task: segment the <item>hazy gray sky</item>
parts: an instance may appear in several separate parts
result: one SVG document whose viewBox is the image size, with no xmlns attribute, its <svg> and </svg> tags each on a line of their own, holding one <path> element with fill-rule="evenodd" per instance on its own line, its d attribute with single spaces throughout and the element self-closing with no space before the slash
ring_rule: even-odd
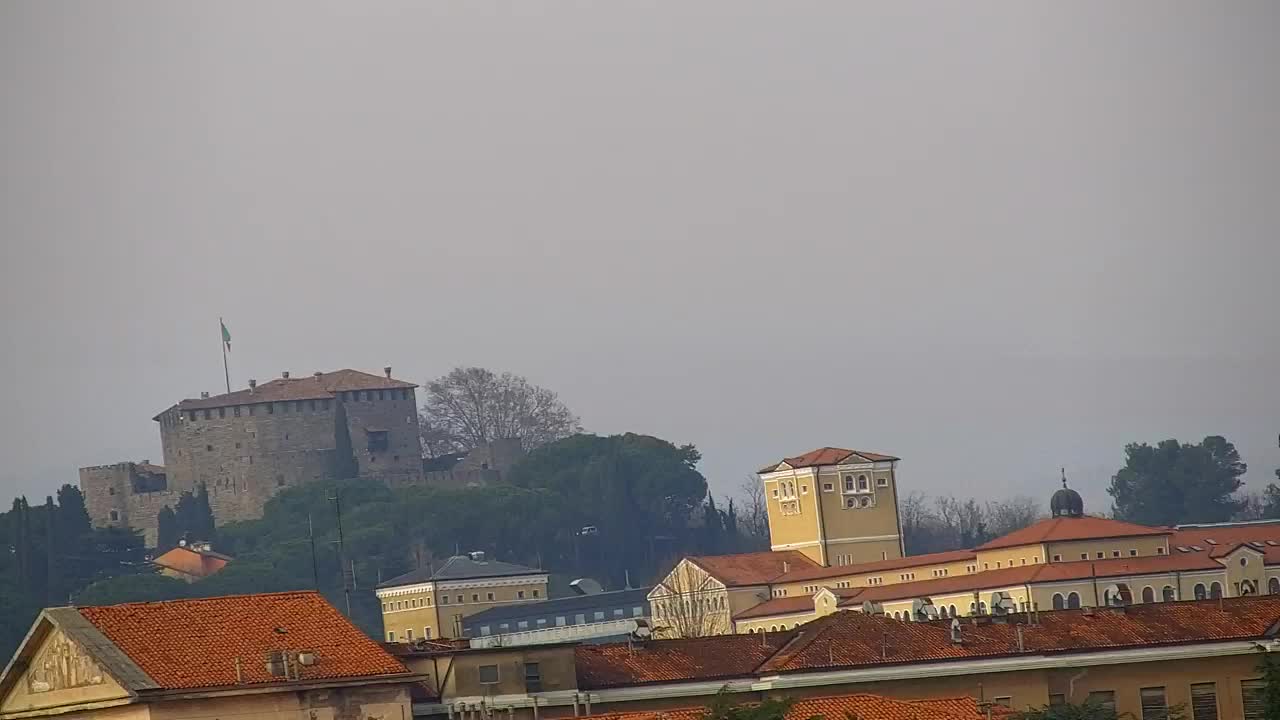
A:
<svg viewBox="0 0 1280 720">
<path fill-rule="evenodd" d="M 1092 3 L 620 2 L 8 2 L 0 3 L 0 290 L 3 301 L 1 488 L 42 496 L 85 465 L 161 456 L 152 415 L 178 399 L 223 385 L 216 319 L 224 315 L 234 336 L 233 382 L 343 367 L 382 368 L 418 383 L 463 364 L 515 371 L 558 391 L 593 432 L 647 432 L 702 448 L 704 474 L 723 492 L 765 462 L 827 444 L 900 454 L 904 488 L 994 497 L 1015 492 L 1048 496 L 1062 464 L 1096 510 L 1127 441 L 1224 434 L 1243 451 L 1254 489 L 1275 478 L 1280 412 L 1280 2 Z"/>
</svg>

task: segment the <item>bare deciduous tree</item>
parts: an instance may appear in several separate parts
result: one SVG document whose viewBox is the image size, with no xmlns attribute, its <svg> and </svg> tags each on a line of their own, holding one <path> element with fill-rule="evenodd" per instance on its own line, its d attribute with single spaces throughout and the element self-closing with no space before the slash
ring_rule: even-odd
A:
<svg viewBox="0 0 1280 720">
<path fill-rule="evenodd" d="M 750 475 L 745 478 L 740 486 L 740 510 L 738 516 L 738 527 L 743 534 L 751 538 L 762 540 L 765 548 L 768 547 L 770 533 L 768 522 L 767 505 L 762 482 L 757 476 Z"/>
<path fill-rule="evenodd" d="M 449 451 L 467 451 L 496 440 L 518 438 L 526 451 L 582 431 L 579 420 L 559 399 L 553 391 L 531 384 L 523 377 L 508 373 L 497 374 L 485 368 L 456 368 L 447 375 L 426 383 L 425 402 L 420 418 L 425 451 L 437 454 Z"/>
<path fill-rule="evenodd" d="M 969 548 L 984 542 L 987 538 L 983 508 L 973 497 L 963 501 L 951 496 L 935 498 L 937 513 L 943 524 L 955 539 L 957 548 Z"/>
<path fill-rule="evenodd" d="M 729 633 L 731 629 L 726 593 L 723 588 L 714 583 L 705 572 L 686 559 L 681 561 L 659 584 L 651 596 L 652 611 L 656 630 L 664 637 L 696 638 Z"/>
<path fill-rule="evenodd" d="M 986 504 L 985 513 L 985 529 L 991 536 L 1001 536 L 1031 525 L 1042 517 L 1041 506 L 1034 499 L 1024 496 L 1015 496 L 1002 501 L 990 501 Z"/>
</svg>

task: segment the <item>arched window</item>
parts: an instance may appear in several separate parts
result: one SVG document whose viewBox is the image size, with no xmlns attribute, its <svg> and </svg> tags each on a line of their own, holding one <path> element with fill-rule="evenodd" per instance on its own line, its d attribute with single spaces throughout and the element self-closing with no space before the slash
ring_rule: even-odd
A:
<svg viewBox="0 0 1280 720">
<path fill-rule="evenodd" d="M 1239 594 L 1243 596 L 1256 594 L 1256 589 L 1251 580 L 1241 580 Z"/>
<path fill-rule="evenodd" d="M 978 609 L 979 613 L 985 615 L 987 612 L 987 606 L 985 601 L 980 601 L 978 605 Z"/>
<path fill-rule="evenodd" d="M 954 618 L 957 617 L 957 607 L 953 604 L 949 606 L 949 611 L 950 617 Z"/>
<path fill-rule="evenodd" d="M 1104 589 L 1103 593 L 1102 602 L 1103 606 L 1107 606 L 1109 607 L 1112 603 L 1111 593 L 1110 593 L 1109 589 Z"/>
<path fill-rule="evenodd" d="M 944 619 L 948 618 L 948 612 L 947 607 L 944 605 L 940 606 L 938 611 L 940 619 Z"/>
<path fill-rule="evenodd" d="M 1175 602 L 1176 596 L 1173 586 L 1165 585 L 1162 590 L 1162 600 L 1165 602 Z"/>
<path fill-rule="evenodd" d="M 1149 586 L 1143 587 L 1142 596 L 1142 603 L 1155 603 L 1155 596 L 1154 589 Z"/>
<path fill-rule="evenodd" d="M 854 491 L 854 478 L 847 474 L 844 478 L 844 490 L 850 492 Z"/>
<path fill-rule="evenodd" d="M 1196 600 L 1204 600 L 1207 596 L 1206 587 L 1201 583 L 1197 583 L 1193 589 L 1193 595 Z"/>
<path fill-rule="evenodd" d="M 972 602 L 970 604 L 969 612 L 971 615 L 976 613 L 976 603 Z"/>
<path fill-rule="evenodd" d="M 1067 597 L 1067 609 L 1079 609 L 1081 605 L 1080 595 L 1075 592 L 1071 592 Z"/>
<path fill-rule="evenodd" d="M 777 626 L 775 625 L 770 626 L 770 632 L 776 632 L 777 630 Z"/>
<path fill-rule="evenodd" d="M 1060 593 L 1055 593 L 1052 597 L 1052 606 L 1054 610 L 1063 610 L 1066 606 L 1066 598 Z"/>
<path fill-rule="evenodd" d="M 1280 578 L 1272 577 L 1268 583 L 1268 594 L 1280 594 Z"/>
<path fill-rule="evenodd" d="M 749 634 L 754 634 L 756 633 L 756 629 L 754 628 L 749 628 Z"/>
<path fill-rule="evenodd" d="M 859 475 L 857 481 L 858 491 L 864 491 L 869 490 L 869 485 L 867 477 L 864 475 Z"/>
<path fill-rule="evenodd" d="M 1209 593 L 1210 599 L 1217 599 L 1222 597 L 1222 585 L 1216 581 L 1210 584 Z"/>
</svg>

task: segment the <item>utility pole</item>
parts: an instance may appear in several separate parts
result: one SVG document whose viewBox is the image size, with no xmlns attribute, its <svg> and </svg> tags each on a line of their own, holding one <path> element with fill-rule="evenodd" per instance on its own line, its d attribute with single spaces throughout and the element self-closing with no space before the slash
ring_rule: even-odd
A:
<svg viewBox="0 0 1280 720">
<path fill-rule="evenodd" d="M 343 587 L 346 611 L 346 617 L 351 618 L 351 602 L 350 598 L 351 588 L 351 577 L 348 573 L 348 569 L 345 557 L 345 551 L 341 512 L 340 498 L 337 490 L 329 499 L 333 501 L 337 520 L 339 567 L 343 577 Z"/>
<path fill-rule="evenodd" d="M 319 589 L 318 566 L 314 532 L 313 528 L 312 515 L 308 512 L 308 535 L 310 546 L 312 566 L 313 566 L 313 578 L 314 588 L 318 593 Z"/>
</svg>

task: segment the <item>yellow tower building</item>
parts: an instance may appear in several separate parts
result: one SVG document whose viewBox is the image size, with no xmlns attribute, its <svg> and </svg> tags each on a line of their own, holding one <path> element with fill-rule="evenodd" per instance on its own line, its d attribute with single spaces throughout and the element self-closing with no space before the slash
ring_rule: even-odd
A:
<svg viewBox="0 0 1280 720">
<path fill-rule="evenodd" d="M 772 551 L 797 550 L 824 566 L 842 566 L 903 557 L 903 551 L 897 498 L 896 467 L 899 458 L 878 453 L 823 447 L 795 457 L 786 458 L 759 471 L 766 496 Z"/>
</svg>

